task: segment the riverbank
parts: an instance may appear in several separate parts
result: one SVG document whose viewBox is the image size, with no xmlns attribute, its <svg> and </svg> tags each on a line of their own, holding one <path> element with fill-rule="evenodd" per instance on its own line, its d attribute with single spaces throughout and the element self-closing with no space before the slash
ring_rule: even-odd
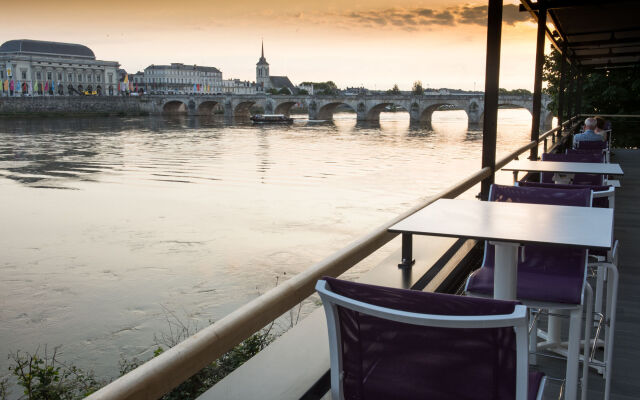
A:
<svg viewBox="0 0 640 400">
<path fill-rule="evenodd" d="M 60 97 L 38 96 L 36 97 L 0 97 L 0 117 L 21 117 L 70 116 L 138 116 L 149 115 L 152 110 L 151 100 L 134 97 L 110 96 L 68 96 Z"/>
</svg>

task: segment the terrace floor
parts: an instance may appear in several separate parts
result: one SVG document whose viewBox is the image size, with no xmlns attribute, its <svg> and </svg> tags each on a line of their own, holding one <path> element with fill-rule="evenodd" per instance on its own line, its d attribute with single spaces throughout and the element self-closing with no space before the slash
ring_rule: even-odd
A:
<svg viewBox="0 0 640 400">
<path fill-rule="evenodd" d="M 621 187 L 616 190 L 615 207 L 615 237 L 620 243 L 619 272 L 620 276 L 612 375 L 611 400 L 636 400 L 640 398 L 640 318 L 640 206 L 640 150 L 619 150 L 614 151 L 611 161 L 620 164 L 625 174 L 621 181 Z M 593 369 L 589 378 L 588 400 L 603 399 L 604 381 Z M 541 357 L 538 364 L 550 376 L 561 377 L 564 373 L 564 362 Z M 551 381 L 545 391 L 545 399 L 558 399 L 559 383 Z"/>
</svg>

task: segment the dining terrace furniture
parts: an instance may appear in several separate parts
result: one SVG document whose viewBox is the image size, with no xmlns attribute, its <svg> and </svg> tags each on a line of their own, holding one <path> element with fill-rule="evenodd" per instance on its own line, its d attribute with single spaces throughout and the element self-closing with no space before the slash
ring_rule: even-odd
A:
<svg viewBox="0 0 640 400">
<path fill-rule="evenodd" d="M 604 177 L 600 174 L 572 174 L 550 173 L 540 173 L 540 182 L 547 183 L 567 183 L 587 185 L 604 185 Z M 571 154 L 563 153 L 542 153 L 542 161 L 578 162 L 599 163 L 603 163 L 605 160 L 603 155 L 590 152 L 580 152 Z"/>
<path fill-rule="evenodd" d="M 588 174 L 615 175 L 625 175 L 619 164 L 615 163 L 596 163 L 574 162 L 548 161 L 515 160 L 506 165 L 503 170 L 508 171 L 512 171 L 514 175 L 514 182 L 518 182 L 518 172 L 522 171 L 544 173 L 573 174 Z"/>
<path fill-rule="evenodd" d="M 542 373 L 529 370 L 527 349 L 528 321 L 526 308 L 516 302 L 458 296 L 376 286 L 325 277 L 317 282 L 316 289 L 322 300 L 327 320 L 329 339 L 331 373 L 331 395 L 334 400 L 351 399 L 461 399 L 532 400 L 541 398 L 545 381 Z"/>
<path fill-rule="evenodd" d="M 410 242 L 411 235 L 416 234 L 465 238 L 484 240 L 495 246 L 495 260 L 493 272 L 493 295 L 495 299 L 511 300 L 516 299 L 517 280 L 518 250 L 521 246 L 560 246 L 564 248 L 586 249 L 591 248 L 611 249 L 612 243 L 613 211 L 609 209 L 583 207 L 505 202 L 490 202 L 470 200 L 440 199 L 430 205 L 391 226 L 388 231 L 403 233 L 403 242 Z M 568 355 L 570 368 L 567 373 L 567 399 L 577 399 L 577 362 L 580 345 L 573 340 Z M 573 337 L 580 334 L 577 326 L 581 325 L 577 313 L 574 312 Z M 404 260 L 410 260 L 412 255 L 405 252 L 401 255 Z M 411 246 L 403 247 L 403 251 Z"/>
</svg>

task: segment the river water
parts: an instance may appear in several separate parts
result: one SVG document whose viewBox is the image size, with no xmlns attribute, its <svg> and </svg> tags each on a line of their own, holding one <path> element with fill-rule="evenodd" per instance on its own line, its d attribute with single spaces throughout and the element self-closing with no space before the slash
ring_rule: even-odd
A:
<svg viewBox="0 0 640 400">
<path fill-rule="evenodd" d="M 120 357 L 150 359 L 155 337 L 175 327 L 175 317 L 189 327 L 203 327 L 339 249 L 413 205 L 480 168 L 481 131 L 468 130 L 464 111 L 435 112 L 431 130 L 410 128 L 408 113 L 383 113 L 378 126 L 359 126 L 353 114 L 337 114 L 333 123 L 318 124 L 299 119 L 291 126 L 253 126 L 247 123 L 226 124 L 219 119 L 185 117 L 0 119 L 0 377 L 8 370 L 7 353 L 60 346 L 61 359 L 95 370 L 99 377 L 116 376 Z M 498 154 L 504 154 L 528 142 L 531 118 L 527 110 L 499 110 Z M 350 277 L 359 275 L 396 246 L 395 242 L 349 273 Z M 311 302 L 303 308 L 303 315 L 315 305 Z M 511 175 L 501 175 L 498 179 L 508 182 Z M 464 195 L 471 198 L 478 190 L 473 190 Z"/>
</svg>

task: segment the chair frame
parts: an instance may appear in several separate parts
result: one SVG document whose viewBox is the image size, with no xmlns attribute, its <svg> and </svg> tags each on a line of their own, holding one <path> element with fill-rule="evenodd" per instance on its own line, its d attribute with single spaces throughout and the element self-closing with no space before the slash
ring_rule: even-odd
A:
<svg viewBox="0 0 640 400">
<path fill-rule="evenodd" d="M 383 319 L 420 326 L 448 328 L 490 328 L 513 327 L 516 337 L 516 400 L 526 400 L 528 395 L 528 309 L 522 305 L 516 305 L 512 314 L 473 316 L 457 316 L 415 313 L 377 306 L 337 294 L 330 290 L 325 280 L 319 280 L 315 288 L 322 300 L 327 320 L 329 339 L 331 374 L 331 395 L 333 400 L 344 400 L 344 394 L 342 382 L 343 373 L 341 340 L 341 336 L 337 306 L 341 306 L 351 310 Z M 542 380 L 537 398 L 541 400 L 546 378 Z"/>
</svg>

